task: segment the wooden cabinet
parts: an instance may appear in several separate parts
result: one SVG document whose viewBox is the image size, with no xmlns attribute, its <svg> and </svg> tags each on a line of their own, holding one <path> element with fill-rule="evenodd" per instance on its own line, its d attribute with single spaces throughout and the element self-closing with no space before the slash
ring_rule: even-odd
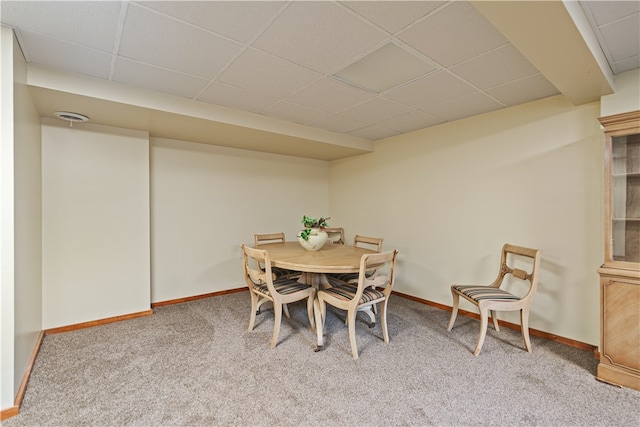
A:
<svg viewBox="0 0 640 427">
<path fill-rule="evenodd" d="M 640 111 L 604 117 L 599 120 L 605 129 L 605 261 L 598 271 L 600 275 L 600 310 L 601 320 L 600 361 L 597 372 L 598 379 L 614 384 L 640 390 Z"/>
</svg>

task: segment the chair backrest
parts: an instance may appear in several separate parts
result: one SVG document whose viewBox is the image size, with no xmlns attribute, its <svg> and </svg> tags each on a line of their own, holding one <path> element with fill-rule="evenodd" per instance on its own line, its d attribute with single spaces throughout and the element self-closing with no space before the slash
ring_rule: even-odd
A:
<svg viewBox="0 0 640 427">
<path fill-rule="evenodd" d="M 329 239 L 335 244 L 344 244 L 344 229 L 341 227 L 327 227 L 323 230 L 329 235 Z"/>
<path fill-rule="evenodd" d="M 529 289 L 526 295 L 519 300 L 523 301 L 532 298 L 537 289 L 538 283 L 538 273 L 541 256 L 541 251 L 537 249 L 533 249 L 509 244 L 505 244 L 502 249 L 499 275 L 494 283 L 489 286 L 500 287 L 507 274 L 521 280 L 529 282 Z M 530 271 L 528 272 L 519 268 L 514 268 L 508 265 L 520 257 L 527 258 L 530 262 Z M 509 257 L 510 254 L 516 257 Z"/>
<path fill-rule="evenodd" d="M 375 246 L 378 253 L 382 250 L 382 246 L 383 238 L 369 237 L 358 235 L 354 236 L 354 246 L 363 247 L 362 245 L 368 245 Z"/>
<path fill-rule="evenodd" d="M 271 295 L 275 295 L 275 290 L 273 284 L 273 277 L 271 269 L 271 263 L 268 252 L 269 251 L 252 248 L 243 244 L 241 247 L 243 254 L 243 268 L 245 281 L 250 290 L 252 290 L 254 285 L 260 285 L 267 284 L 267 286 Z"/>
<path fill-rule="evenodd" d="M 254 234 L 255 247 L 262 243 L 266 243 L 285 242 L 285 235 L 282 231 L 281 233 L 261 234 Z"/>
<path fill-rule="evenodd" d="M 372 254 L 366 254 L 362 256 L 358 276 L 358 286 L 354 301 L 359 301 L 362 296 L 363 290 L 367 287 L 381 288 L 384 295 L 388 298 L 392 290 L 395 279 L 395 268 L 398 251 L 393 249 L 393 251 L 383 252 Z M 372 275 L 367 274 L 374 268 L 376 272 Z"/>
</svg>

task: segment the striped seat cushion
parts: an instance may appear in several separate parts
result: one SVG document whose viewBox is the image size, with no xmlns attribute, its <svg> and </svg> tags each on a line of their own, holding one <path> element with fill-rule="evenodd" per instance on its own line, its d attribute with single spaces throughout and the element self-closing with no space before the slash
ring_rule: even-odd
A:
<svg viewBox="0 0 640 427">
<path fill-rule="evenodd" d="M 301 272 L 293 270 L 283 269 L 285 268 L 273 267 L 272 265 L 272 273 L 275 274 L 276 278 L 283 278 L 302 275 L 301 274 Z"/>
<path fill-rule="evenodd" d="M 453 285 L 453 289 L 467 296 L 475 301 L 488 300 L 519 300 L 519 298 L 510 293 L 500 289 L 486 286 Z"/>
<path fill-rule="evenodd" d="M 290 294 L 310 288 L 310 285 L 309 285 L 285 278 L 286 279 L 280 279 L 273 282 L 275 290 L 280 294 L 286 295 Z M 264 284 L 254 284 L 253 287 L 254 290 L 264 295 L 271 296 L 266 283 Z"/>
<path fill-rule="evenodd" d="M 338 286 L 331 287 L 323 291 L 329 294 L 345 301 L 354 299 L 357 289 L 357 284 L 346 284 Z M 358 304 L 362 304 L 384 298 L 384 294 L 379 290 L 369 287 L 364 288 L 362 296 L 358 303 Z"/>
<path fill-rule="evenodd" d="M 345 283 L 352 281 L 353 281 L 357 282 L 359 277 L 359 273 L 332 273 L 326 275 Z M 376 272 L 374 271 L 370 271 L 365 273 L 366 277 L 370 277 Z"/>
</svg>

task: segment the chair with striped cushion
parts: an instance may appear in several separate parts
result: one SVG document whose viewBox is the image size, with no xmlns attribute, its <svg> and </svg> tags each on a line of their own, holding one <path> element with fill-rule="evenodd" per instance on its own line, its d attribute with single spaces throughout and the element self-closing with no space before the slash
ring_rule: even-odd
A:
<svg viewBox="0 0 640 427">
<path fill-rule="evenodd" d="M 340 244 L 344 245 L 344 229 L 341 227 L 325 227 L 323 230 L 328 234 L 329 240 L 330 241 L 334 244 Z"/>
<path fill-rule="evenodd" d="M 505 244 L 502 249 L 499 274 L 492 284 L 482 286 L 474 285 L 452 285 L 451 290 L 453 298 L 453 307 L 451 317 L 447 328 L 448 332 L 452 329 L 457 315 L 460 296 L 478 307 L 480 314 L 480 335 L 473 355 L 477 356 L 480 352 L 486 336 L 489 315 L 490 313 L 495 330 L 499 332 L 499 326 L 496 311 L 520 311 L 521 330 L 525 346 L 528 352 L 532 352 L 529 334 L 528 320 L 531 305 L 538 286 L 538 273 L 540 262 L 540 250 Z M 503 284 L 507 286 L 514 286 L 523 282 L 527 283 L 527 292 L 521 292 L 524 296 L 518 296 L 500 288 Z M 527 264 L 529 272 L 519 268 L 511 268 L 508 263 L 515 267 Z"/>
<path fill-rule="evenodd" d="M 383 238 L 371 237 L 356 235 L 354 239 L 353 247 L 362 247 L 371 249 L 379 252 L 382 250 L 382 246 Z M 334 278 L 346 283 L 351 282 L 356 282 L 358 279 L 358 273 L 335 273 L 328 275 Z M 372 274 L 376 271 L 374 270 L 368 272 L 368 274 Z"/>
<path fill-rule="evenodd" d="M 309 285 L 287 278 L 273 279 L 272 267 L 268 252 L 242 245 L 244 278 L 249 289 L 251 298 L 251 316 L 248 330 L 253 331 L 257 311 L 259 306 L 268 301 L 272 302 L 273 306 L 275 319 L 273 335 L 269 347 L 274 348 L 277 344 L 283 309 L 284 305 L 307 299 L 307 314 L 311 328 L 315 329 L 313 306 L 316 293 L 315 289 Z M 264 266 L 264 271 L 260 266 Z"/>
<path fill-rule="evenodd" d="M 361 259 L 357 283 L 346 283 L 318 291 L 318 297 L 323 325 L 326 318 L 326 303 L 339 309 L 347 311 L 347 319 L 352 355 L 354 359 L 358 359 L 358 351 L 355 333 L 356 314 L 359 309 L 370 308 L 375 304 L 380 303 L 380 312 L 384 343 L 389 343 L 387 323 L 387 306 L 394 282 L 394 274 L 397 254 L 397 250 L 387 252 L 363 255 Z M 375 268 L 377 272 L 372 276 L 367 276 L 367 272 Z"/>
<path fill-rule="evenodd" d="M 274 243 L 285 243 L 285 234 L 282 232 L 279 233 L 261 234 L 254 234 L 254 245 L 257 246 L 261 244 Z M 275 279 L 286 278 L 297 278 L 301 276 L 301 272 L 282 268 L 278 267 L 272 267 L 272 271 L 275 275 Z"/>
</svg>

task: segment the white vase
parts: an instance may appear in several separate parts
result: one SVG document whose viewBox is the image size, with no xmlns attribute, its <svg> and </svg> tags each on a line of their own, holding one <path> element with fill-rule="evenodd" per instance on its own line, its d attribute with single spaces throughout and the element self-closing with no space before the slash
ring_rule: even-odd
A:
<svg viewBox="0 0 640 427">
<path fill-rule="evenodd" d="M 298 236 L 298 240 L 301 245 L 307 250 L 311 251 L 315 251 L 319 250 L 324 246 L 328 239 L 327 233 L 323 230 L 316 228 L 312 228 L 307 240 L 303 239 L 304 238 Z"/>
</svg>

